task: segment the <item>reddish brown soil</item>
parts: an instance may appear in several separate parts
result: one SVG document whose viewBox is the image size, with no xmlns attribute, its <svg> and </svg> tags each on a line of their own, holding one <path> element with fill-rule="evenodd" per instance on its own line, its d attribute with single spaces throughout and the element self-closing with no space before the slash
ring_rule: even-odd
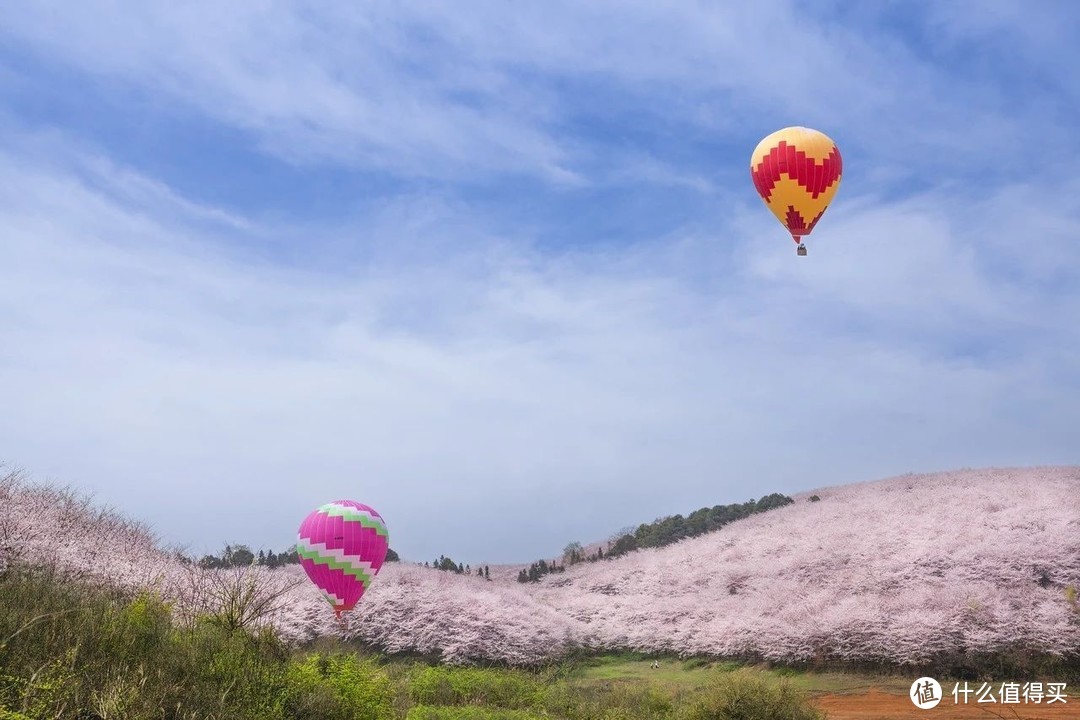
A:
<svg viewBox="0 0 1080 720">
<path fill-rule="evenodd" d="M 991 720 L 998 717 L 1012 720 L 1080 720 L 1080 697 L 1074 697 L 1067 691 L 1066 703 L 1056 702 L 1049 704 L 1005 704 L 974 703 L 975 697 L 970 697 L 968 705 L 954 704 L 954 697 L 948 696 L 934 708 L 924 710 L 916 707 L 906 695 L 889 694 L 878 691 L 870 691 L 864 694 L 820 695 L 813 699 L 814 704 L 826 711 L 829 720 Z"/>
</svg>

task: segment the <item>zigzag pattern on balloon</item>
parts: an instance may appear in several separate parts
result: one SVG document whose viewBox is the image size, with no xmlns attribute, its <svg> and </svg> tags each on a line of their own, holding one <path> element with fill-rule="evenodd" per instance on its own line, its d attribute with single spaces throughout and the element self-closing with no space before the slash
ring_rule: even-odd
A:
<svg viewBox="0 0 1080 720">
<path fill-rule="evenodd" d="M 334 502 L 326 504 L 318 509 L 329 517 L 341 517 L 345 520 L 359 522 L 364 526 L 375 530 L 380 535 L 387 535 L 387 531 L 381 517 L 372 511 Z"/>
<path fill-rule="evenodd" d="M 838 148 L 834 145 L 826 158 L 819 163 L 805 152 L 786 141 L 782 140 L 763 157 L 751 171 L 755 187 L 767 203 L 771 201 L 772 190 L 784 174 L 791 178 L 808 191 L 814 200 L 839 179 L 842 173 L 842 161 Z"/>
<path fill-rule="evenodd" d="M 297 553 L 302 560 L 308 560 L 315 564 L 324 565 L 330 569 L 339 571 L 360 581 L 365 587 L 369 585 L 374 574 L 373 564 L 346 555 L 343 548 L 332 549 L 312 543 L 302 547 L 298 542 Z"/>
<path fill-rule="evenodd" d="M 792 206 L 788 204 L 786 218 L 786 226 L 794 235 L 802 235 L 809 234 L 823 215 L 825 210 L 820 212 L 807 224 L 800 213 Z"/>
</svg>

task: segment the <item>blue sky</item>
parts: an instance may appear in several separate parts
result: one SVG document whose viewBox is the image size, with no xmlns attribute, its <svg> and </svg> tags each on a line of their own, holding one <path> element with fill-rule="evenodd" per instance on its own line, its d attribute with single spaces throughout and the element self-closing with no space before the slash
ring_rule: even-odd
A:
<svg viewBox="0 0 1080 720">
<path fill-rule="evenodd" d="M 362 2 L 334 8 L 322 3 L 22 3 L 0 7 L 0 458 L 40 479 L 76 485 L 198 553 L 232 542 L 284 548 L 309 509 L 338 497 L 369 502 L 387 518 L 396 550 L 419 561 L 444 553 L 466 562 L 526 561 L 664 514 L 906 472 L 979 466 L 1076 463 L 1080 396 L 1080 285 L 1075 241 L 1080 219 L 1080 77 L 1074 67 L 1080 12 L 1071 2 L 987 2 L 535 3 L 422 3 L 406 9 Z M 840 190 L 800 258 L 749 182 L 748 156 L 761 137 L 788 124 L 816 127 L 837 140 L 846 166 Z"/>
</svg>

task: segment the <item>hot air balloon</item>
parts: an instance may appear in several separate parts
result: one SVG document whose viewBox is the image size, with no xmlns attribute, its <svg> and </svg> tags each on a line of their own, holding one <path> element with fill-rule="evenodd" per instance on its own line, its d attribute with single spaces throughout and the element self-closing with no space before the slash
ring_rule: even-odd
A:
<svg viewBox="0 0 1080 720">
<path fill-rule="evenodd" d="M 301 563 L 308 576 L 331 604 L 338 619 L 357 604 L 382 566 L 388 549 L 388 533 L 384 520 L 372 507 L 350 500 L 338 500 L 324 505 L 311 512 L 301 524 L 298 535 L 297 550 Z"/>
<path fill-rule="evenodd" d="M 770 210 L 788 230 L 797 244 L 797 255 L 806 256 L 806 250 L 801 238 L 811 233 L 830 203 L 840 183 L 842 171 L 842 160 L 838 148 L 830 138 L 819 131 L 795 125 L 777 131 L 764 138 L 756 147 L 750 161 L 751 176 L 756 189 Z"/>
</svg>

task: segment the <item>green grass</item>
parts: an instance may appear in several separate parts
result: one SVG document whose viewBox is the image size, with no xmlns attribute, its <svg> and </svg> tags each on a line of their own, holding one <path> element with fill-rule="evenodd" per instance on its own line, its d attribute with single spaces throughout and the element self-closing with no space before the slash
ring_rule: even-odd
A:
<svg viewBox="0 0 1080 720">
<path fill-rule="evenodd" d="M 669 657 L 657 657 L 627 653 L 618 653 L 591 658 L 580 664 L 573 677 L 588 683 L 621 682 L 650 685 L 668 689 L 703 689 L 716 674 L 733 672 L 749 667 L 740 663 L 699 658 L 682 659 Z M 764 676 L 777 681 L 784 679 L 794 688 L 812 694 L 847 694 L 863 692 L 873 688 L 883 692 L 906 695 L 914 676 L 828 671 L 821 672 L 759 666 L 753 668 Z M 660 668 L 652 668 L 653 660 L 659 660 Z"/>
<path fill-rule="evenodd" d="M 695 688 L 702 687 L 706 684 L 710 676 L 716 672 L 714 663 L 700 663 L 660 657 L 660 668 L 652 668 L 654 658 L 642 656 L 638 657 L 624 653 L 595 657 L 581 667 L 572 677 L 589 682 L 624 682 L 643 683 L 669 687 Z"/>
</svg>

